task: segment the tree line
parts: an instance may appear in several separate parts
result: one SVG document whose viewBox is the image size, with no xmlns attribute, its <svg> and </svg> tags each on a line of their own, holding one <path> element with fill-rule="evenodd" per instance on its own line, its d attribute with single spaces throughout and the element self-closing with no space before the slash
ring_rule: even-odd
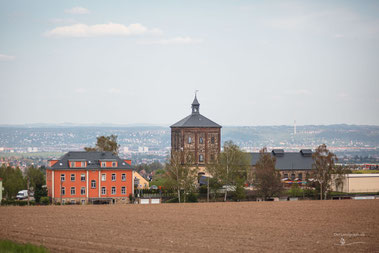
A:
<svg viewBox="0 0 379 253">
<path fill-rule="evenodd" d="M 245 199 L 245 187 L 251 185 L 255 190 L 256 195 L 265 200 L 269 199 L 275 196 L 280 196 L 284 189 L 279 170 L 276 169 L 276 158 L 269 153 L 265 147 L 260 150 L 260 157 L 253 168 L 251 164 L 251 157 L 232 142 L 228 141 L 224 145 L 223 151 L 219 155 L 214 163 L 206 165 L 206 171 L 209 175 L 207 185 L 207 194 L 213 194 L 215 196 L 221 189 L 223 193 L 223 200 L 226 201 L 229 193 L 232 191 L 236 199 Z M 198 176 L 199 168 L 190 164 L 192 158 L 189 154 L 185 154 L 181 151 L 173 151 L 163 170 L 157 171 L 155 180 L 150 184 L 157 184 L 167 189 L 171 189 L 176 192 L 177 196 L 178 202 L 185 202 L 188 194 L 194 192 L 198 186 Z M 326 195 L 330 188 L 333 180 L 337 187 L 342 184 L 344 176 L 348 171 L 342 167 L 334 166 L 337 159 L 336 155 L 328 150 L 325 144 L 321 144 L 312 155 L 314 163 L 309 178 L 305 179 L 307 184 L 319 191 L 320 199 L 326 199 Z M 186 163 L 181 162 L 183 154 L 185 158 Z M 290 189 L 294 192 L 299 191 L 299 189 Z M 313 181 L 308 180 L 312 177 Z M 299 185 L 295 184 L 293 188 Z"/>
</svg>

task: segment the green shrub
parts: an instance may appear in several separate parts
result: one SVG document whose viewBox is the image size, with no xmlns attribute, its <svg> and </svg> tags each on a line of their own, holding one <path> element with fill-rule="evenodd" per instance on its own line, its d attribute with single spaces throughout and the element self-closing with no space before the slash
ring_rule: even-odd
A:
<svg viewBox="0 0 379 253">
<path fill-rule="evenodd" d="M 242 200 L 246 198 L 246 192 L 243 186 L 241 185 L 237 185 L 236 190 L 233 195 L 233 200 L 238 201 Z"/>
<path fill-rule="evenodd" d="M 48 251 L 45 247 L 41 246 L 36 246 L 28 243 L 26 244 L 21 244 L 17 243 L 7 240 L 0 240 L 0 252 L 11 253 L 15 252 L 20 253 L 48 253 Z"/>
<path fill-rule="evenodd" d="M 189 193 L 187 196 L 186 202 L 193 203 L 199 202 L 198 201 L 198 199 L 196 194 L 194 193 Z"/>
<path fill-rule="evenodd" d="M 7 199 L 9 200 L 5 199 L 7 200 L 2 200 L 1 205 L 5 205 L 22 206 L 26 206 L 28 204 L 27 201 L 23 200 L 24 201 L 17 200 Z M 30 206 L 31 205 L 35 205 L 35 201 L 29 201 Z"/>
<path fill-rule="evenodd" d="M 178 201 L 179 203 L 178 198 L 173 198 L 168 200 L 167 199 L 166 203 L 178 203 Z"/>
<path fill-rule="evenodd" d="M 49 205 L 50 202 L 49 197 L 40 197 L 40 204 L 45 205 Z"/>
</svg>

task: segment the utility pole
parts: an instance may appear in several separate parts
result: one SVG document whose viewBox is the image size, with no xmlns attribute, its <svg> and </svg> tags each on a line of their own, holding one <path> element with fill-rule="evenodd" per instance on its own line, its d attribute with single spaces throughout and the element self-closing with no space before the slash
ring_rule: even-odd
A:
<svg viewBox="0 0 379 253">
<path fill-rule="evenodd" d="M 209 202 L 209 192 L 210 194 L 209 187 L 210 187 L 209 184 L 209 175 L 208 177 L 207 190 L 207 202 Z"/>
<path fill-rule="evenodd" d="M 28 196 L 27 201 L 28 207 L 30 204 L 29 189 L 30 182 L 29 177 L 29 176 L 27 178 L 27 198 Z"/>
<path fill-rule="evenodd" d="M 62 175 L 60 178 L 60 203 L 62 206 Z"/>
</svg>

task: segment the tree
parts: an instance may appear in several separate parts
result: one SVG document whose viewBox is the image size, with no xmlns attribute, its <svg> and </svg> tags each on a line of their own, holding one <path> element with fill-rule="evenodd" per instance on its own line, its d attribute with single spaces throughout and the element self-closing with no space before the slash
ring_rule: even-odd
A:
<svg viewBox="0 0 379 253">
<path fill-rule="evenodd" d="M 240 148 L 231 141 L 224 142 L 224 150 L 220 154 L 217 159 L 216 163 L 210 164 L 207 168 L 208 171 L 221 185 L 226 186 L 224 193 L 224 201 L 226 201 L 227 197 L 228 190 L 232 187 L 236 187 L 241 182 L 245 182 L 248 176 L 250 165 L 250 160 L 248 154 L 240 150 Z"/>
<path fill-rule="evenodd" d="M 171 157 L 165 166 L 165 173 L 163 177 L 166 179 L 165 183 L 165 187 L 170 188 L 176 191 L 177 193 L 179 204 L 182 200 L 181 195 L 181 191 L 183 191 L 183 202 L 185 202 L 185 198 L 186 194 L 191 192 L 194 190 L 197 179 L 197 172 L 198 172 L 197 168 L 190 167 L 190 166 L 181 162 L 182 152 L 180 151 L 172 151 Z M 189 158 L 188 154 L 184 154 L 187 156 L 187 162 Z"/>
<path fill-rule="evenodd" d="M 29 180 L 29 184 L 30 188 L 32 188 L 34 192 L 34 197 L 37 203 L 38 202 L 39 202 L 41 197 L 43 197 L 47 196 L 47 192 L 46 188 L 42 187 L 46 184 L 45 176 L 41 169 L 33 166 L 32 166 L 27 169 L 26 174 L 26 180 Z"/>
<path fill-rule="evenodd" d="M 117 142 L 117 135 L 112 135 L 108 136 L 103 136 L 97 137 L 97 142 L 95 147 L 87 147 L 83 148 L 88 152 L 95 151 L 109 151 L 115 153 L 113 154 L 117 154 L 120 146 Z"/>
<path fill-rule="evenodd" d="M 18 168 L 13 168 L 9 166 L 4 166 L 4 165 L 0 167 L 0 178 L 2 178 L 3 179 L 4 195 L 7 199 L 13 198 L 17 195 L 18 191 L 26 189 L 26 182 L 22 174 L 22 171 Z"/>
<path fill-rule="evenodd" d="M 314 179 L 318 182 L 320 189 L 320 199 L 326 199 L 326 195 L 331 185 L 332 179 L 332 175 L 334 172 L 334 163 L 337 159 L 336 155 L 328 150 L 326 145 L 322 144 L 317 148 L 315 152 L 312 156 L 314 162 L 313 167 L 314 171 L 313 172 Z"/>
<path fill-rule="evenodd" d="M 266 148 L 263 148 L 260 152 L 260 156 L 255 166 L 254 173 L 254 185 L 256 188 L 258 193 L 262 198 L 266 200 L 271 197 L 278 195 L 282 192 L 283 186 L 280 179 L 280 175 L 279 171 L 277 171 L 275 167 L 276 163 L 276 158 L 272 156 L 268 153 Z"/>
</svg>

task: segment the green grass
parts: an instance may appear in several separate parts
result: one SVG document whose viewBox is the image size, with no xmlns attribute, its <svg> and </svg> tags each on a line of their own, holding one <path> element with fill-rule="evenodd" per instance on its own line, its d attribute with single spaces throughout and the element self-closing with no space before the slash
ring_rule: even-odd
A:
<svg viewBox="0 0 379 253">
<path fill-rule="evenodd" d="M 379 173 L 379 170 L 354 170 L 353 169 L 352 174 L 368 174 L 375 173 Z"/>
<path fill-rule="evenodd" d="M 28 243 L 26 244 L 22 244 L 14 242 L 7 240 L 0 240 L 0 252 L 3 253 L 47 253 L 49 252 L 45 247 L 41 246 L 36 246 Z"/>
</svg>

